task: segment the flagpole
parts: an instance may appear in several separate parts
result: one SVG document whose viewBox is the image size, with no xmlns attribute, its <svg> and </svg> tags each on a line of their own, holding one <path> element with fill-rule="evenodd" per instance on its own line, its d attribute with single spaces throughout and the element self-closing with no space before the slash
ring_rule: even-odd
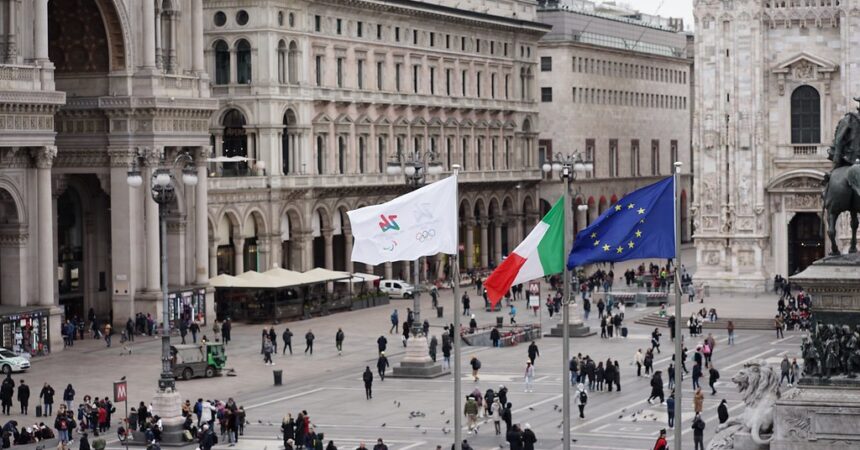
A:
<svg viewBox="0 0 860 450">
<path fill-rule="evenodd" d="M 680 269 L 681 265 L 680 230 L 680 177 L 682 162 L 676 161 L 674 165 L 673 181 L 674 193 L 674 220 L 675 260 L 675 332 L 675 363 L 674 371 L 675 383 L 674 390 L 675 394 L 674 403 L 675 407 L 674 416 L 674 450 L 681 450 L 682 430 L 682 403 L 681 399 L 682 385 L 682 346 L 681 323 L 681 274 Z"/>
<path fill-rule="evenodd" d="M 570 345 L 569 314 L 571 274 L 567 267 L 567 262 L 565 257 L 563 275 L 563 313 L 562 322 L 563 356 L 562 372 L 563 394 L 563 450 L 569 450 L 571 446 L 570 430 L 571 426 L 570 409 L 570 384 L 568 372 Z M 571 213 L 570 188 L 572 174 L 568 173 L 563 179 L 565 187 L 563 203 L 564 211 L 564 252 L 568 252 L 572 245 L 571 238 L 572 220 Z"/>
<path fill-rule="evenodd" d="M 453 320 L 454 330 L 451 331 L 453 343 L 454 361 L 453 367 L 454 385 L 454 450 L 461 450 L 462 440 L 462 402 L 461 371 L 460 318 L 460 291 L 459 252 L 459 216 L 455 236 L 455 241 L 457 244 L 457 250 L 452 257 L 453 298 Z M 460 166 L 454 163 L 451 167 L 453 171 L 453 175 L 457 181 L 455 191 L 455 198 L 459 199 L 459 184 L 458 177 Z M 459 206 L 457 210 L 459 215 Z"/>
</svg>

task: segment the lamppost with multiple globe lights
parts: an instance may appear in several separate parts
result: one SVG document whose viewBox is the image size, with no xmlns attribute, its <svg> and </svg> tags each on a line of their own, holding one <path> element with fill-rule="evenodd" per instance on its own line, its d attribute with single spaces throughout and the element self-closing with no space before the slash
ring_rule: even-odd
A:
<svg viewBox="0 0 860 450">
<path fill-rule="evenodd" d="M 192 164 L 194 159 L 188 152 L 181 152 L 174 160 L 172 166 L 165 166 L 163 155 L 159 166 L 153 172 L 150 178 L 150 193 L 152 198 L 159 207 L 159 227 L 161 270 L 162 316 L 163 324 L 161 329 L 162 347 L 161 357 L 162 361 L 162 372 L 159 378 L 157 398 L 154 404 L 164 408 L 171 416 L 162 415 L 163 419 L 169 420 L 180 416 L 181 408 L 181 400 L 175 388 L 175 382 L 170 363 L 170 323 L 168 293 L 168 273 L 166 227 L 166 221 L 168 213 L 168 206 L 176 199 L 174 172 L 177 168 L 181 168 L 182 174 L 182 183 L 186 186 L 195 186 L 198 181 L 196 172 Z M 127 175 L 127 182 L 130 187 L 139 188 L 144 182 L 140 168 L 143 157 L 137 157 Z M 169 435 L 177 434 L 181 439 L 181 420 L 179 424 L 165 423 L 165 425 L 180 425 L 179 433 L 169 433 L 166 426 L 163 440 L 170 440 Z M 174 402 L 176 411 L 172 411 Z"/>
<path fill-rule="evenodd" d="M 404 175 L 406 184 L 412 188 L 417 189 L 425 185 L 427 181 L 427 175 L 437 175 L 442 173 L 443 169 L 442 164 L 438 160 L 438 155 L 435 151 L 421 152 L 416 150 L 409 156 L 398 155 L 395 160 L 387 163 L 386 174 L 391 175 Z M 420 316 L 420 258 L 414 262 L 413 273 L 414 284 L 413 299 L 413 318 L 412 331 L 414 337 L 422 333 L 422 328 Z"/>
<path fill-rule="evenodd" d="M 587 159 L 579 152 L 564 154 L 559 151 L 551 162 L 543 163 L 542 170 L 546 173 L 558 176 L 564 184 L 564 195 L 563 199 L 564 215 L 564 251 L 568 252 L 572 246 L 573 236 L 573 228 L 571 196 L 571 183 L 576 180 L 577 175 L 593 171 L 593 162 Z M 562 328 L 563 350 L 563 425 L 563 449 L 567 450 L 571 448 L 570 427 L 570 388 L 568 363 L 570 359 L 570 314 L 569 307 L 571 300 L 571 271 L 566 268 L 563 272 Z M 587 205 L 579 205 L 579 210 L 587 209 Z"/>
</svg>

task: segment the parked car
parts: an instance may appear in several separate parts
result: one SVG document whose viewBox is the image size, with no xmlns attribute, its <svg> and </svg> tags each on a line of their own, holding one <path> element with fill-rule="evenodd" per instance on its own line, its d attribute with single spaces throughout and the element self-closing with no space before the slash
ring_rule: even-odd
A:
<svg viewBox="0 0 860 450">
<path fill-rule="evenodd" d="M 0 371 L 5 374 L 9 374 L 13 372 L 21 372 L 30 368 L 30 362 L 28 358 L 19 355 L 5 348 L 0 348 Z"/>
<path fill-rule="evenodd" d="M 413 298 L 415 288 L 410 284 L 402 280 L 381 280 L 379 287 L 381 291 L 386 293 L 392 297 L 398 297 L 410 299 Z"/>
</svg>

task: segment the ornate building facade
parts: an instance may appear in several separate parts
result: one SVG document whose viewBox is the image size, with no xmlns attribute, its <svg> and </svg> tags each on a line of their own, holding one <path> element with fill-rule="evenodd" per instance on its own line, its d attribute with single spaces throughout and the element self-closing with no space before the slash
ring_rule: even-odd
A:
<svg viewBox="0 0 860 450">
<path fill-rule="evenodd" d="M 587 204 L 587 211 L 574 210 L 574 229 L 578 231 L 592 222 L 627 193 L 672 174 L 674 160 L 683 162 L 683 184 L 681 192 L 682 242 L 690 239 L 690 222 L 687 212 L 691 194 L 690 146 L 692 105 L 690 101 L 692 61 L 686 52 L 687 38 L 679 19 L 651 18 L 655 22 L 629 18 L 638 15 L 632 11 L 601 11 L 598 4 L 582 0 L 561 2 L 545 2 L 538 12 L 539 20 L 554 27 L 538 44 L 539 70 L 537 79 L 540 92 L 539 113 L 542 125 L 539 142 L 539 160 L 551 161 L 557 153 L 580 153 L 594 164 L 594 170 L 576 179 L 577 196 L 573 204 Z M 540 187 L 541 209 L 548 209 L 563 193 L 562 183 L 547 180 Z"/>
<path fill-rule="evenodd" d="M 854 0 L 780 0 L 734 1 L 698 0 L 695 6 L 696 34 L 695 65 L 696 74 L 693 143 L 695 166 L 694 236 L 697 252 L 697 280 L 716 286 L 759 287 L 776 274 L 792 275 L 830 251 L 823 238 L 821 189 L 820 182 L 831 164 L 825 157 L 837 120 L 857 106 L 851 99 L 860 92 L 860 79 L 856 74 L 860 53 L 854 31 L 860 23 L 860 3 Z M 842 217 L 838 227 L 839 236 L 845 236 L 848 217 Z"/>
<path fill-rule="evenodd" d="M 407 191 L 404 177 L 385 174 L 387 165 L 416 157 L 441 162 L 447 177 L 453 164 L 460 164 L 462 267 L 492 267 L 517 243 L 524 230 L 537 219 L 537 184 L 540 180 L 536 143 L 538 129 L 535 78 L 538 39 L 549 27 L 535 22 L 535 3 L 527 1 L 473 3 L 341 0 L 285 2 L 222 1 L 205 4 L 206 64 L 212 76 L 212 95 L 219 100 L 219 109 L 209 120 L 212 145 L 209 186 L 210 275 L 280 267 L 301 271 L 316 267 L 354 271 L 373 271 L 387 277 L 410 278 L 409 262 L 375 267 L 355 267 L 349 259 L 352 238 L 346 210 L 384 201 Z M 424 269 L 429 280 L 440 276 L 444 263 L 433 260 Z"/>
<path fill-rule="evenodd" d="M 133 163 L 141 164 L 147 174 L 182 151 L 194 154 L 202 182 L 195 188 L 178 185 L 177 201 L 171 206 L 168 226 L 170 290 L 187 301 L 196 313 L 206 314 L 204 298 L 208 275 L 208 232 L 205 221 L 207 192 L 205 160 L 209 143 L 209 119 L 218 102 L 210 98 L 204 56 L 202 0 L 4 0 L 0 2 L 0 272 L 0 345 L 21 350 L 61 350 L 61 318 L 85 317 L 91 308 L 101 320 L 122 323 L 139 311 L 161 317 L 158 207 L 149 195 L 148 184 L 136 190 L 127 184 L 127 172 Z M 184 310 L 176 303 L 173 312 Z"/>
</svg>

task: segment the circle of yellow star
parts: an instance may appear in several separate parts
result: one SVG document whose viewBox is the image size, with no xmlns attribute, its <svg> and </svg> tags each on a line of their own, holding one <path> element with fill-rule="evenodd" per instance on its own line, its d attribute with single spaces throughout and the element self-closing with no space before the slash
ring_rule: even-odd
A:
<svg viewBox="0 0 860 450">
<path fill-rule="evenodd" d="M 606 252 L 610 250 L 610 246 L 608 244 L 604 244 L 602 248 Z"/>
<path fill-rule="evenodd" d="M 591 238 L 595 238 L 597 237 L 597 233 L 596 232 L 592 232 L 590 236 Z"/>
<path fill-rule="evenodd" d="M 620 211 L 622 210 L 622 206 L 619 204 L 620 205 L 616 205 L 615 208 L 616 211 Z"/>
<path fill-rule="evenodd" d="M 623 248 L 622 246 L 618 246 L 617 249 L 617 253 L 619 253 L 619 254 L 623 252 Z"/>
<path fill-rule="evenodd" d="M 645 209 L 643 208 L 639 208 L 637 211 L 640 215 L 645 213 Z"/>
<path fill-rule="evenodd" d="M 628 209 L 632 209 L 634 208 L 634 204 L 633 203 L 629 203 L 631 204 L 628 204 Z"/>
<path fill-rule="evenodd" d="M 640 238 L 641 238 L 642 234 L 641 230 L 637 230 L 635 233 L 635 237 Z"/>
<path fill-rule="evenodd" d="M 596 246 L 598 246 L 600 242 L 599 240 L 595 240 L 593 245 Z"/>
<path fill-rule="evenodd" d="M 633 247 L 634 249 L 634 243 L 633 241 L 629 241 L 628 243 L 628 247 L 632 249 Z"/>
</svg>

